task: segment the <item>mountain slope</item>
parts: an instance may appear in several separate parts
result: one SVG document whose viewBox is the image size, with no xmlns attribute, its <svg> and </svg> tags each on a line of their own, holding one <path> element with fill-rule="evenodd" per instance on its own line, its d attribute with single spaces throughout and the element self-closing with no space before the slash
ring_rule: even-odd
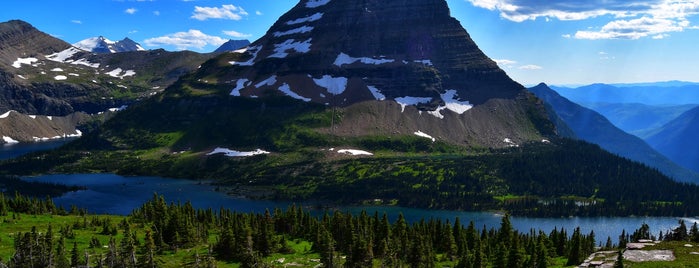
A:
<svg viewBox="0 0 699 268">
<path fill-rule="evenodd" d="M 234 51 L 245 47 L 249 45 L 250 45 L 250 41 L 246 40 L 235 40 L 231 39 L 222 45 L 213 52 L 223 52 Z"/>
<path fill-rule="evenodd" d="M 102 36 L 98 36 L 100 37 L 95 37 L 86 39 L 73 44 L 73 46 L 89 52 L 98 53 L 116 53 L 123 52 L 142 51 L 146 50 L 139 44 L 132 40 L 128 38 L 118 41 L 112 41 Z"/>
<path fill-rule="evenodd" d="M 516 143 L 541 141 L 543 135 L 552 134 L 552 127 L 546 118 L 544 107 L 523 87 L 512 80 L 491 60 L 481 51 L 457 21 L 449 15 L 449 9 L 444 0 L 403 0 L 399 1 L 301 1 L 274 24 L 263 37 L 237 53 L 224 54 L 205 64 L 195 73 L 189 86 L 199 90 L 207 88 L 209 93 L 248 97 L 287 96 L 306 102 L 312 102 L 342 109 L 344 117 L 333 126 L 332 134 L 348 137 L 366 135 L 408 135 L 421 130 L 429 130 L 436 139 L 458 144 L 489 147 L 506 147 L 512 145 L 504 140 Z"/>
<path fill-rule="evenodd" d="M 22 20 L 0 23 L 0 115 L 12 110 L 25 115 L 67 116 L 77 112 L 92 114 L 103 112 L 109 109 L 127 105 L 161 91 L 173 83 L 181 76 L 198 68 L 201 63 L 215 55 L 190 52 L 168 52 L 161 50 L 98 54 L 84 51 L 42 32 Z M 43 137 L 45 133 L 38 131 L 32 134 L 31 124 L 19 124 L 28 127 L 7 132 L 0 132 L 0 136 L 8 136 L 20 141 L 33 141 L 32 137 Z M 75 130 L 60 129 L 60 132 L 74 132 Z M 36 129 L 50 128 L 49 124 Z"/>
<path fill-rule="evenodd" d="M 658 133 L 648 138 L 646 141 L 657 150 L 679 164 L 695 171 L 699 172 L 699 144 L 695 141 L 699 134 L 699 107 L 684 113 L 676 119 L 664 125 Z"/>
<path fill-rule="evenodd" d="M 648 137 L 658 131 L 657 129 L 668 123 L 690 109 L 697 107 L 697 104 L 690 104 L 675 106 L 654 106 L 636 103 L 587 103 L 582 105 L 596 111 L 604 116 L 616 126 L 628 133 L 635 135 L 643 139 Z"/>
<path fill-rule="evenodd" d="M 599 145 L 603 148 L 611 152 L 645 164 L 658 169 L 669 176 L 674 178 L 679 181 L 699 183 L 699 175 L 683 168 L 674 163 L 656 151 L 642 140 L 621 130 L 613 125 L 603 116 L 594 111 L 581 106 L 572 102 L 561 96 L 543 83 L 538 86 L 528 89 L 551 106 L 559 117 L 572 129 L 578 138 Z"/>
</svg>

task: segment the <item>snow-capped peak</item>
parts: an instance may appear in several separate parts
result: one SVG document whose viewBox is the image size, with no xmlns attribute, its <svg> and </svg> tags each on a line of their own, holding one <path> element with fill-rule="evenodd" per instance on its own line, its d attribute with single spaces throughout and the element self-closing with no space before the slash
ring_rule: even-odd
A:
<svg viewBox="0 0 699 268">
<path fill-rule="evenodd" d="M 145 49 L 139 44 L 128 38 L 124 38 L 123 40 L 119 41 L 112 41 L 102 36 L 85 39 L 72 45 L 83 50 L 95 53 L 115 53 L 119 52 L 140 51 L 145 51 Z"/>
</svg>

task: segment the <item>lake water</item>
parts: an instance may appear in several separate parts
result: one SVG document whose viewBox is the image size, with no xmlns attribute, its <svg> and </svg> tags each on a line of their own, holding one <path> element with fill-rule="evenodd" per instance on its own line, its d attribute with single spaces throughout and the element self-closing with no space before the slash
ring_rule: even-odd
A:
<svg viewBox="0 0 699 268">
<path fill-rule="evenodd" d="M 127 214 L 151 198 L 155 192 L 164 196 L 168 202 L 180 202 L 191 201 L 195 208 L 218 208 L 222 207 L 241 212 L 263 212 L 267 209 L 288 207 L 289 203 L 265 201 L 257 201 L 232 197 L 222 192 L 215 191 L 215 187 L 190 180 L 173 179 L 154 177 L 126 177 L 110 174 L 73 174 L 71 175 L 50 175 L 24 178 L 27 180 L 85 186 L 86 190 L 68 193 L 53 200 L 56 204 L 68 208 L 72 205 L 87 209 L 92 213 Z M 579 217 L 561 218 L 538 218 L 512 217 L 511 221 L 514 227 L 521 232 L 527 232 L 532 228 L 549 232 L 555 228 L 566 228 L 570 234 L 575 227 L 581 227 L 581 231 L 586 234 L 594 230 L 598 242 L 604 242 L 609 235 L 615 243 L 622 230 L 629 232 L 639 228 L 643 222 L 651 226 L 652 234 L 657 235 L 661 229 L 664 233 L 676 226 L 680 218 L 662 217 L 606 217 L 584 218 Z M 415 209 L 396 207 L 341 207 L 340 210 L 357 213 L 364 209 L 372 215 L 376 210 L 381 214 L 386 213 L 393 221 L 401 212 L 409 222 L 432 218 L 453 221 L 458 216 L 463 224 L 473 221 L 478 229 L 495 227 L 499 227 L 502 215 L 490 212 L 469 212 L 434 210 Z M 689 225 L 698 220 L 692 218 L 684 218 Z M 324 211 L 314 211 L 314 213 L 320 214 Z"/>
<path fill-rule="evenodd" d="M 28 143 L 8 144 L 4 144 L 0 145 L 0 160 L 4 160 L 18 157 L 25 154 L 36 151 L 40 151 L 53 149 L 59 147 L 64 144 L 76 139 L 74 138 L 66 138 L 64 139 L 60 139 L 42 142 Z"/>
</svg>

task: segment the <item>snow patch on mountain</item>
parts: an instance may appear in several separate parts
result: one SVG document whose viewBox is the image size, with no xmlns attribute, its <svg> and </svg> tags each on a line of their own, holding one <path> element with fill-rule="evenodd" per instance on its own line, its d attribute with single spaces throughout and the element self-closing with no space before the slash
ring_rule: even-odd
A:
<svg viewBox="0 0 699 268">
<path fill-rule="evenodd" d="M 59 81 L 67 80 L 67 76 L 62 75 L 58 75 L 54 77 L 54 80 Z"/>
<path fill-rule="evenodd" d="M 415 105 L 423 103 L 428 103 L 432 101 L 432 97 L 417 97 L 405 96 L 407 97 L 403 97 L 395 98 L 394 100 L 401 105 L 402 110 L 400 112 L 404 112 L 406 106 L 411 105 Z"/>
<path fill-rule="evenodd" d="M 31 57 L 27 58 L 19 58 L 15 61 L 13 62 L 12 67 L 20 69 L 22 64 L 30 65 L 36 62 L 38 62 L 38 59 L 36 58 Z"/>
<path fill-rule="evenodd" d="M 367 152 L 367 151 L 352 149 L 340 149 L 342 150 L 338 150 L 337 153 L 342 154 L 346 154 L 356 156 L 363 156 L 361 155 L 368 156 L 373 156 L 373 153 Z"/>
<path fill-rule="evenodd" d="M 421 131 L 417 131 L 417 132 L 412 133 L 417 136 L 429 139 L 431 139 L 433 143 L 434 141 L 435 143 L 436 139 L 430 135 L 427 134 Z"/>
<path fill-rule="evenodd" d="M 13 139 L 13 138 L 6 136 L 2 136 L 3 141 L 7 144 L 16 144 L 20 142 L 18 141 Z"/>
<path fill-rule="evenodd" d="M 367 64 L 377 65 L 394 62 L 396 60 L 390 59 L 376 59 L 365 57 L 360 57 L 358 58 L 352 57 L 344 53 L 340 53 L 336 59 L 334 63 L 335 66 L 341 67 L 346 64 L 348 65 L 356 62 L 359 61 L 362 63 Z"/>
<path fill-rule="evenodd" d="M 306 98 L 299 95 L 291 90 L 290 86 L 288 84 L 284 83 L 283 85 L 278 88 L 278 90 L 284 93 L 288 96 L 292 97 L 292 98 L 301 100 L 305 102 L 310 102 L 311 100 L 310 98 Z"/>
<path fill-rule="evenodd" d="M 309 8 L 314 8 L 328 4 L 331 1 L 329 0 L 310 0 L 306 3 L 306 7 Z"/>
<path fill-rule="evenodd" d="M 241 96 L 240 90 L 241 91 L 250 81 L 247 79 L 239 79 L 236 83 L 236 88 L 234 88 L 230 94 L 230 95 L 235 96 Z"/>
<path fill-rule="evenodd" d="M 262 46 L 257 46 L 253 47 L 248 47 L 234 51 L 234 53 L 244 53 L 250 51 L 252 55 L 252 58 L 245 62 L 238 62 L 234 61 L 228 62 L 232 65 L 245 66 L 250 66 L 254 65 L 254 63 L 260 50 L 261 50 Z"/>
<path fill-rule="evenodd" d="M 310 16 L 294 20 L 288 21 L 285 23 L 288 25 L 292 25 L 310 22 L 313 22 L 319 20 L 323 17 L 323 13 L 316 13 Z"/>
<path fill-rule="evenodd" d="M 3 119 L 9 117 L 9 115 L 13 112 L 15 111 L 11 110 L 5 113 L 0 115 L 0 119 Z"/>
<path fill-rule="evenodd" d="M 100 36 L 101 37 L 94 37 L 83 40 L 73 44 L 73 46 L 85 51 L 96 53 L 115 53 L 119 52 L 140 51 L 145 51 L 145 49 L 139 44 L 128 38 L 118 41 L 112 41 L 104 37 Z"/>
<path fill-rule="evenodd" d="M 85 59 L 79 59 L 77 60 L 72 62 L 73 65 L 82 65 L 93 68 L 99 68 L 100 64 L 98 63 L 92 63 Z"/>
<path fill-rule="evenodd" d="M 289 35 L 303 33 L 311 32 L 314 28 L 315 27 L 307 26 L 303 26 L 298 28 L 297 28 L 282 32 L 275 32 L 272 34 L 276 37 L 279 37 Z"/>
<path fill-rule="evenodd" d="M 297 42 L 293 39 L 286 40 L 286 41 L 280 44 L 275 44 L 275 50 L 274 48 L 275 53 L 267 57 L 270 58 L 286 58 L 290 54 L 286 51 L 293 50 L 300 53 L 306 53 L 310 51 L 311 44 L 312 38 L 310 38 L 302 42 Z"/>
<path fill-rule="evenodd" d="M 274 75 L 262 81 L 255 85 L 256 88 L 259 88 L 263 86 L 271 86 L 277 83 L 276 75 Z"/>
<path fill-rule="evenodd" d="M 382 101 L 386 99 L 386 96 L 383 94 L 382 94 L 380 90 L 374 86 L 368 86 L 368 88 L 376 100 Z"/>
<path fill-rule="evenodd" d="M 133 76 L 136 75 L 136 72 L 132 70 L 128 70 L 124 71 L 120 68 L 118 68 L 106 73 L 106 74 L 116 78 L 118 78 L 122 79 L 129 76 Z"/>
<path fill-rule="evenodd" d="M 217 154 L 223 154 L 228 157 L 246 157 L 258 155 L 269 154 L 271 153 L 260 149 L 256 149 L 255 151 L 238 151 L 220 147 L 215 149 L 211 152 L 206 155 L 209 156 Z"/>
<path fill-rule="evenodd" d="M 55 69 L 51 69 L 50 71 L 55 72 L 63 72 L 64 70 L 60 68 L 53 68 Z"/>
<path fill-rule="evenodd" d="M 67 49 L 47 56 L 46 57 L 47 59 L 53 61 L 57 62 L 68 63 L 73 62 L 73 60 L 67 60 L 73 57 L 76 53 L 80 52 L 79 48 L 71 47 Z"/>
<path fill-rule="evenodd" d="M 348 79 L 344 77 L 333 77 L 329 75 L 324 75 L 321 79 L 313 79 L 315 84 L 321 87 L 326 88 L 327 92 L 334 95 L 340 95 L 345 91 L 347 87 Z"/>
</svg>

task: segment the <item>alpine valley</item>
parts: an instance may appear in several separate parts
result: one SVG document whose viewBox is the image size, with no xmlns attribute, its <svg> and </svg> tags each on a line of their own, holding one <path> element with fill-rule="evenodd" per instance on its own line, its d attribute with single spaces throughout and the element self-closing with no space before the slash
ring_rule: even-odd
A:
<svg viewBox="0 0 699 268">
<path fill-rule="evenodd" d="M 204 55 L 190 52 L 140 51 L 98 54 L 84 51 L 42 33 L 23 22 L 13 21 L 2 24 L 3 107 L 6 112 L 1 120 L 55 122 L 36 114 L 67 116 L 65 121 L 81 122 L 73 113 L 81 110 L 90 114 L 125 105 L 130 105 L 105 122 L 88 124 L 80 139 L 58 149 L 0 163 L 1 172 L 8 175 L 96 172 L 212 180 L 237 195 L 255 198 L 338 204 L 381 204 L 424 208 L 470 210 L 505 210 L 518 215 L 547 216 L 590 215 L 696 215 L 699 189 L 695 184 L 678 183 L 655 169 L 607 152 L 595 145 L 567 139 L 581 133 L 567 116 L 556 116 L 554 109 L 512 79 L 479 49 L 451 13 L 444 0 L 350 1 L 303 1 L 279 18 L 263 37 L 237 51 Z M 16 131 L 2 135 L 17 140 L 31 140 L 33 135 Z"/>
</svg>

